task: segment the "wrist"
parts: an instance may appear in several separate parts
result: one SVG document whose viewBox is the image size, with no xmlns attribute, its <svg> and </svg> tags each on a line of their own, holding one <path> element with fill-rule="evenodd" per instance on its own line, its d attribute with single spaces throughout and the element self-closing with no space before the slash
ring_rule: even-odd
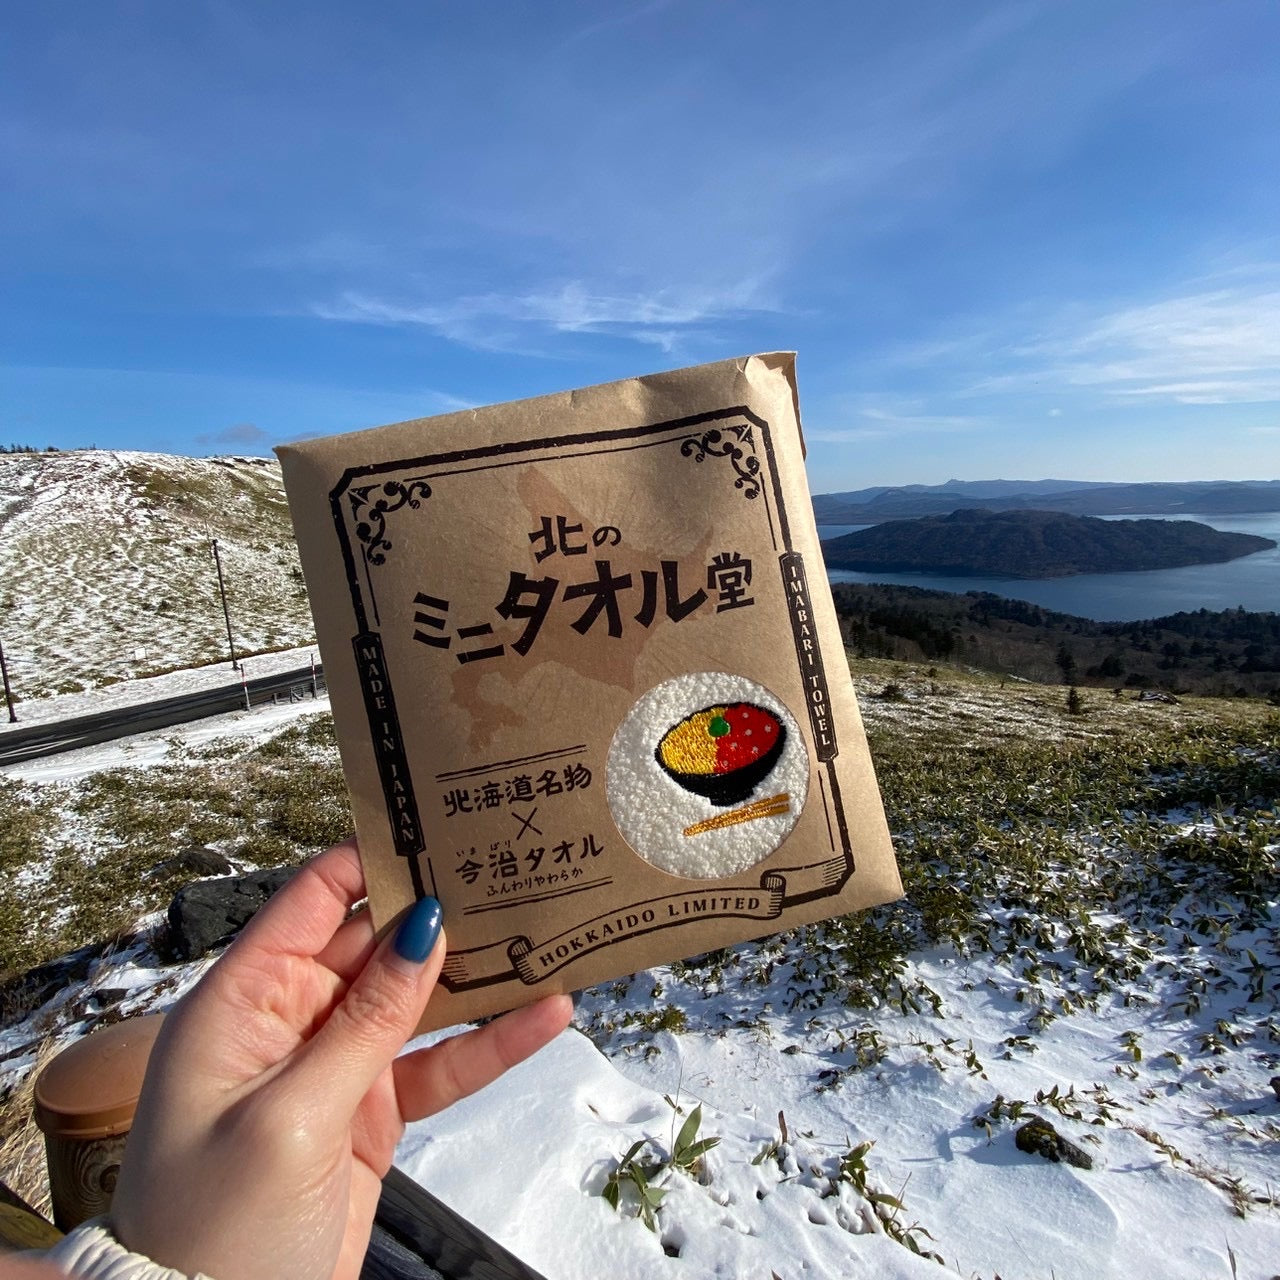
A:
<svg viewBox="0 0 1280 1280">
<path fill-rule="evenodd" d="M 77 1227 L 48 1252 L 47 1259 L 55 1264 L 66 1276 L 79 1280 L 214 1280 L 203 1273 L 191 1275 L 158 1264 L 143 1255 L 132 1252 L 117 1239 L 107 1218 L 96 1218 Z"/>
</svg>

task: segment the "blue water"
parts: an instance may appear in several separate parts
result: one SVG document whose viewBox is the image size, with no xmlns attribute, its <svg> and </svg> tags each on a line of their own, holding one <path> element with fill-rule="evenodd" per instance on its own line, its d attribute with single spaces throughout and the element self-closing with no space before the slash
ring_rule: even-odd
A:
<svg viewBox="0 0 1280 1280">
<path fill-rule="evenodd" d="M 955 576 L 918 573 L 869 573 L 845 570 L 828 571 L 830 582 L 886 583 L 952 592 L 983 591 L 1010 598 L 1029 601 L 1048 609 L 1101 621 L 1128 621 L 1205 608 L 1213 611 L 1238 607 L 1253 611 L 1280 611 L 1280 551 L 1277 547 L 1224 563 L 1152 571 L 1078 575 L 1064 578 L 1040 579 Z M 1145 518 L 1192 519 L 1220 530 L 1258 534 L 1280 542 L 1280 512 L 1227 516 L 1178 515 Z M 818 526 L 819 538 L 828 539 L 869 527 L 865 525 Z"/>
</svg>

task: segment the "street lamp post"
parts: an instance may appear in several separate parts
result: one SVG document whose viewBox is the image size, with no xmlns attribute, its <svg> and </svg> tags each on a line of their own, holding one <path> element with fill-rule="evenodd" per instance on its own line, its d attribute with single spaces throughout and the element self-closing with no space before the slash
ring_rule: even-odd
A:
<svg viewBox="0 0 1280 1280">
<path fill-rule="evenodd" d="M 17 723 L 18 719 L 15 708 L 2 644 L 0 644 L 0 676 L 3 682 L 3 686 L 8 713 L 10 723 Z"/>
<path fill-rule="evenodd" d="M 236 656 L 227 598 L 217 539 L 211 539 L 212 551 L 216 566 L 220 593 L 232 666 L 238 671 L 239 665 Z"/>
</svg>

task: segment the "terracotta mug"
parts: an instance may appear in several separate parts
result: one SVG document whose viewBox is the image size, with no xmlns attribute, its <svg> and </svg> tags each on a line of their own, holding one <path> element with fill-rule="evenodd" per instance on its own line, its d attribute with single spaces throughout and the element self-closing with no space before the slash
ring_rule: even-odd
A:
<svg viewBox="0 0 1280 1280">
<path fill-rule="evenodd" d="M 155 1014 L 127 1019 L 81 1039 L 57 1055 L 41 1072 L 34 1087 L 35 1121 L 44 1134 L 54 1221 L 63 1232 L 108 1211 L 152 1047 L 165 1015 Z"/>
</svg>

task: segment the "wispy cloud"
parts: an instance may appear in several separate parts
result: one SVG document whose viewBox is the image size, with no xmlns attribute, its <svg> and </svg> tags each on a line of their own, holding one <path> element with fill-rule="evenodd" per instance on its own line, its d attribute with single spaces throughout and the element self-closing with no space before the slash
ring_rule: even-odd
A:
<svg viewBox="0 0 1280 1280">
<path fill-rule="evenodd" d="M 313 314 L 324 319 L 353 323 L 422 326 L 461 344 L 485 350 L 525 349 L 552 334 L 586 334 L 609 335 L 672 351 L 681 339 L 706 324 L 771 309 L 761 300 L 759 284 L 753 280 L 745 280 L 727 290 L 679 293 L 670 289 L 651 294 L 613 294 L 595 290 L 576 280 L 552 289 L 516 295 L 488 294 L 462 297 L 439 303 L 417 304 L 392 301 L 353 291 L 344 292 L 335 302 L 315 305 Z"/>
<path fill-rule="evenodd" d="M 965 415 L 940 415 L 886 410 L 877 408 L 862 409 L 862 417 L 884 424 L 886 430 L 907 431 L 957 431 L 968 430 L 980 424 L 981 420 L 977 417 Z"/>
<path fill-rule="evenodd" d="M 631 24 L 644 21 L 671 7 L 678 0 L 651 0 L 633 9 L 595 21 L 571 33 L 565 40 L 566 44 L 577 43 Z"/>
<path fill-rule="evenodd" d="M 1123 307 L 1053 331 L 1013 351 L 1014 357 L 1037 368 L 1014 379 L 1053 377 L 1071 386 L 1096 389 L 1112 396 L 1201 405 L 1280 401 L 1280 267 L 1269 263 L 1258 266 L 1246 276 L 1238 270 L 1219 280 L 1193 283 L 1187 289 L 1156 301 Z"/>
<path fill-rule="evenodd" d="M 914 411 L 908 408 L 887 409 L 879 407 L 863 407 L 849 412 L 849 426 L 805 428 L 805 440 L 816 443 L 843 444 L 914 435 L 965 432 L 976 430 L 986 425 L 982 418 L 965 415 L 940 415 Z"/>
<path fill-rule="evenodd" d="M 244 445 L 250 447 L 258 447 L 268 444 L 271 439 L 270 434 L 252 423 L 239 423 L 219 431 L 208 433 L 198 434 L 194 437 L 199 444 L 219 444 Z"/>
<path fill-rule="evenodd" d="M 812 291 L 808 278 L 816 263 L 826 282 L 859 272 L 863 249 L 917 222 L 932 226 L 1006 154 L 1033 157 L 1036 166 L 1092 126 L 1103 106 L 1166 55 L 1157 42 L 1100 39 L 1093 23 L 1058 20 L 1037 3 L 998 3 L 976 15 L 961 5 L 928 31 L 884 31 L 849 8 L 816 45 L 804 24 L 776 30 L 767 6 L 746 5 L 742 23 L 724 23 L 715 7 L 652 0 L 628 5 L 558 37 L 552 21 L 497 98 L 478 102 L 466 123 L 402 147 L 404 193 L 394 209 L 365 210 L 363 192 L 382 180 L 345 185 L 342 227 L 377 227 L 373 246 L 322 233 L 281 255 L 281 264 L 325 277 L 307 288 L 314 315 L 351 322 L 421 326 L 478 350 L 545 354 L 549 335 L 607 334 L 669 353 L 700 355 L 690 342 L 699 328 L 775 308 L 760 300 L 764 288 L 796 310 L 842 309 L 839 286 Z M 767 28 L 781 93 L 755 80 L 726 94 L 725 82 Z M 454 88 L 459 69 L 440 67 L 439 85 Z M 621 68 L 626 68 L 627 92 L 615 92 Z M 429 292 L 405 288 L 413 280 L 429 281 Z"/>
<path fill-rule="evenodd" d="M 265 245 L 252 250 L 247 257 L 248 266 L 286 271 L 297 270 L 321 273 L 354 270 L 383 269 L 393 260 L 391 251 L 386 245 L 347 232 L 328 230 L 296 241 Z"/>
</svg>

